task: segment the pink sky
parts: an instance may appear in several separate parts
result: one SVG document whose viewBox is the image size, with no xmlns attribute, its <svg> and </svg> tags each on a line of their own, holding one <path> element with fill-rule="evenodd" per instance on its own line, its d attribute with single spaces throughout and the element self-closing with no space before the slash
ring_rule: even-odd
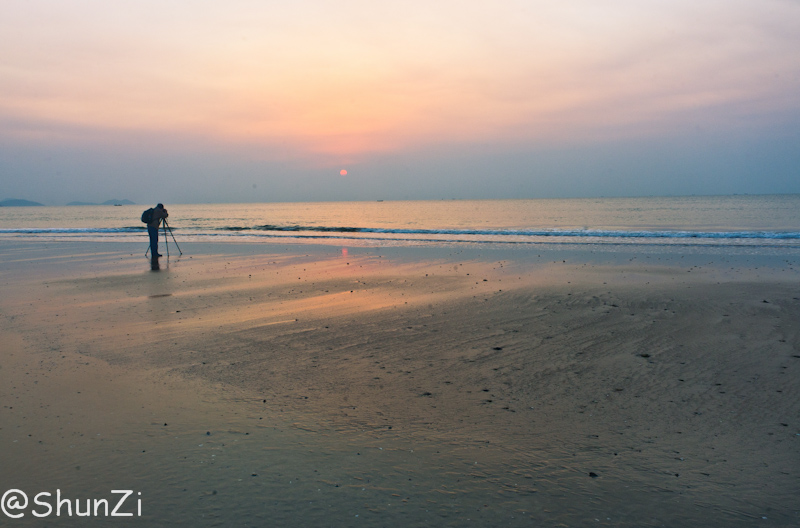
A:
<svg viewBox="0 0 800 528">
<path fill-rule="evenodd" d="M 240 146 L 262 151 L 265 160 L 298 163 L 312 158 L 322 164 L 362 163 L 375 155 L 401 155 L 434 145 L 566 146 L 602 140 L 670 136 L 687 127 L 726 131 L 733 128 L 792 124 L 800 109 L 799 3 L 790 1 L 627 1 L 373 2 L 363 1 L 231 2 L 143 1 L 124 4 L 95 0 L 64 2 L 14 0 L 0 4 L 0 138 L 28 145 L 105 142 L 112 138 L 172 136 L 178 144 L 198 139 L 219 149 Z"/>
</svg>

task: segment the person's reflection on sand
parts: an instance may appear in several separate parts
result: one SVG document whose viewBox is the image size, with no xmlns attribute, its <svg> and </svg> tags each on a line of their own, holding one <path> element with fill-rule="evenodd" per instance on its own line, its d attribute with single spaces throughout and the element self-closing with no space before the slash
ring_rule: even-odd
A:
<svg viewBox="0 0 800 528">
<path fill-rule="evenodd" d="M 151 269 L 152 271 L 156 271 L 160 270 L 160 268 L 158 256 L 153 255 L 152 257 L 151 255 Z"/>
</svg>

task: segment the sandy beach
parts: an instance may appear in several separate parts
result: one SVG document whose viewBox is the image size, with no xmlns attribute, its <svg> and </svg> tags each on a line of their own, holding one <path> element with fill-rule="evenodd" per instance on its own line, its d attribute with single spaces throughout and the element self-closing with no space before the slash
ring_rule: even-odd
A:
<svg viewBox="0 0 800 528">
<path fill-rule="evenodd" d="M 797 263 L 746 256 L 726 260 L 707 255 L 592 255 L 566 251 L 341 248 L 332 246 L 186 245 L 182 258 L 163 259 L 155 272 L 132 244 L 6 243 L 0 246 L 3 268 L 0 438 L 3 467 L 0 490 L 20 489 L 32 499 L 19 526 L 46 524 L 33 516 L 33 496 L 41 491 L 78 500 L 112 498 L 109 490 L 132 490 L 125 508 L 134 516 L 112 522 L 153 526 L 182 522 L 211 526 L 800 526 L 800 293 Z M 68 517 L 63 510 L 48 522 L 66 526 L 109 525 L 108 517 Z"/>
</svg>

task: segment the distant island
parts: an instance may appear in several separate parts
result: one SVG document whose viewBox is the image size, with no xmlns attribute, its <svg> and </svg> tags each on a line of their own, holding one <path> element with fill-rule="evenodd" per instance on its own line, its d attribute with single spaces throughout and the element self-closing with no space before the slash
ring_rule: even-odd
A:
<svg viewBox="0 0 800 528">
<path fill-rule="evenodd" d="M 83 206 L 106 205 L 135 205 L 135 202 L 125 199 L 121 200 L 115 199 L 111 199 L 113 200 L 108 200 L 99 204 L 97 203 L 74 201 L 68 203 L 65 205 L 72 206 Z"/>
<path fill-rule="evenodd" d="M 15 207 L 38 206 L 43 206 L 43 204 L 37 202 L 21 199 L 8 199 L 0 201 L 0 206 L 5 207 Z"/>
</svg>

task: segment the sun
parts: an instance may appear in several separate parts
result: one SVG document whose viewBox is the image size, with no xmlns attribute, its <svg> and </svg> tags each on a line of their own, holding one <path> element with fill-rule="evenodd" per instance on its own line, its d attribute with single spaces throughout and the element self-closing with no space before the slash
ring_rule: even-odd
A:
<svg viewBox="0 0 800 528">
<path fill-rule="evenodd" d="M 343 169 L 339 171 L 341 176 L 346 176 L 348 174 L 347 170 Z"/>
</svg>

